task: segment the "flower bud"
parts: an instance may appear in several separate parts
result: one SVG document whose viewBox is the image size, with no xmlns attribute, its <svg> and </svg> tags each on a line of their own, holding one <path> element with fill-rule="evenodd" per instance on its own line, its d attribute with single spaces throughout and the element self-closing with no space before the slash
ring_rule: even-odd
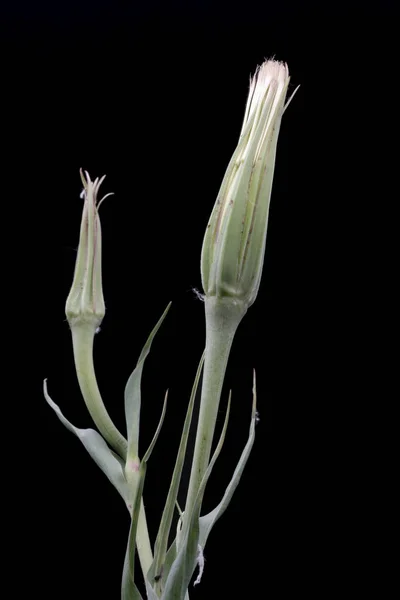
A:
<svg viewBox="0 0 400 600">
<path fill-rule="evenodd" d="M 259 68 L 250 82 L 250 87 L 242 129 L 237 147 L 229 164 L 208 224 L 203 243 L 201 259 L 201 271 L 203 288 L 206 297 L 231 298 L 236 302 L 243 303 L 246 308 L 254 302 L 259 288 L 264 258 L 270 200 L 273 178 L 276 150 L 281 118 L 285 108 L 285 99 L 289 81 L 288 65 L 276 61 L 268 60 Z"/>
<path fill-rule="evenodd" d="M 81 196 L 84 201 L 79 244 L 75 267 L 73 283 L 66 302 L 66 315 L 71 327 L 78 323 L 91 323 L 97 328 L 100 324 L 105 314 L 105 306 L 102 285 L 101 256 L 101 228 L 98 210 L 101 203 L 109 194 L 105 196 L 98 202 L 97 197 L 100 186 L 105 177 L 97 178 L 92 182 L 87 171 L 83 177 L 82 169 L 81 176 L 84 187 Z"/>
</svg>

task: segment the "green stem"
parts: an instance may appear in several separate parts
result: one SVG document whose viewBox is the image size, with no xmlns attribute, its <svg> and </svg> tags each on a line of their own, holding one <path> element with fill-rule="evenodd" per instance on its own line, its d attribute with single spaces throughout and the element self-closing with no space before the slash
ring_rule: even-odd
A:
<svg viewBox="0 0 400 600">
<path fill-rule="evenodd" d="M 96 325 L 90 322 L 83 322 L 81 321 L 71 326 L 75 366 L 79 384 L 85 403 L 92 418 L 98 429 L 106 441 L 121 458 L 125 460 L 127 451 L 127 441 L 114 425 L 105 407 L 100 394 L 94 369 L 93 358 L 93 345 Z"/>
<path fill-rule="evenodd" d="M 209 464 L 212 443 L 226 368 L 233 339 L 238 326 L 246 311 L 246 307 L 231 299 L 205 298 L 206 334 L 206 344 L 200 408 L 192 466 L 184 516 L 184 528 L 187 527 L 201 481 Z"/>
<path fill-rule="evenodd" d="M 86 321 L 80 321 L 71 325 L 75 366 L 79 384 L 85 403 L 92 418 L 99 431 L 110 446 L 122 459 L 126 461 L 127 447 L 127 441 L 114 425 L 104 405 L 98 386 L 93 363 L 93 347 L 96 324 Z M 146 577 L 153 560 L 153 556 L 149 536 L 144 506 L 142 498 L 140 506 L 139 517 L 137 526 L 136 543 L 143 576 Z"/>
</svg>

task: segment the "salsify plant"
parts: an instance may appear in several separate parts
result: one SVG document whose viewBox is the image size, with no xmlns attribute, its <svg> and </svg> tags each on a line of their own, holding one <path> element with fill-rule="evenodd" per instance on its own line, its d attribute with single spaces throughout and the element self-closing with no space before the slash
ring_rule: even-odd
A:
<svg viewBox="0 0 400 600">
<path fill-rule="evenodd" d="M 226 509 L 239 482 L 253 445 L 257 420 L 255 372 L 253 378 L 253 396 L 249 436 L 231 479 L 219 504 L 209 514 L 201 515 L 202 501 L 209 478 L 223 444 L 228 422 L 231 393 L 220 438 L 212 455 L 211 450 L 223 383 L 229 354 L 238 325 L 257 296 L 264 260 L 269 209 L 278 136 L 282 116 L 290 100 L 285 103 L 289 81 L 288 65 L 270 59 L 260 66 L 251 80 L 243 124 L 237 146 L 227 169 L 205 233 L 201 255 L 201 271 L 206 327 L 206 343 L 193 384 L 169 489 L 154 545 L 149 538 L 143 499 L 143 491 L 147 465 L 161 428 L 166 410 L 167 394 L 160 419 L 149 448 L 141 456 L 139 452 L 139 431 L 141 400 L 141 380 L 144 364 L 154 338 L 169 310 L 169 304 L 152 331 L 125 388 L 126 438 L 114 425 L 104 405 L 96 379 L 93 358 L 93 346 L 95 335 L 105 315 L 101 262 L 102 242 L 99 208 L 105 197 L 98 199 L 100 187 L 104 178 L 92 180 L 87 172 L 81 172 L 83 207 L 79 244 L 72 287 L 66 302 L 66 315 L 71 330 L 75 366 L 81 393 L 97 429 L 80 429 L 72 425 L 49 396 L 46 379 L 44 383 L 45 398 L 63 424 L 76 435 L 122 497 L 131 519 L 122 577 L 121 600 L 138 600 L 142 598 L 135 581 L 135 554 L 137 550 L 148 600 L 189 600 L 188 588 L 197 566 L 199 570 L 194 585 L 200 582 L 204 566 L 204 551 L 211 529 Z M 184 511 L 176 507 L 196 393 L 202 375 L 199 415 L 190 478 Z M 170 534 L 175 509 L 179 511 L 178 527 L 174 536 Z"/>
</svg>

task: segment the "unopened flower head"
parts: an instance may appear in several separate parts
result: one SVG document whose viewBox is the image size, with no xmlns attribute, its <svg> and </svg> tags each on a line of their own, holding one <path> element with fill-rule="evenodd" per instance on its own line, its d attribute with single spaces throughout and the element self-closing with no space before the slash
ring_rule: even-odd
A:
<svg viewBox="0 0 400 600">
<path fill-rule="evenodd" d="M 101 225 L 98 211 L 101 203 L 109 194 L 105 195 L 99 202 L 97 198 L 100 186 L 105 177 L 97 178 L 92 182 L 87 171 L 85 176 L 81 170 L 81 176 L 84 188 L 81 195 L 84 201 L 79 244 L 72 287 L 66 302 L 66 316 L 71 326 L 79 322 L 90 322 L 97 328 L 100 324 L 105 314 L 105 306 L 102 287 L 101 252 Z"/>
<path fill-rule="evenodd" d="M 289 82 L 288 65 L 269 59 L 259 67 L 250 82 L 250 87 L 242 129 L 237 147 L 229 164 L 208 224 L 203 243 L 201 261 L 201 271 L 203 287 L 206 297 L 230 298 L 243 303 L 247 307 L 254 303 L 259 287 L 264 259 L 270 199 L 273 178 L 276 150 L 281 118 L 285 108 L 285 99 Z"/>
</svg>

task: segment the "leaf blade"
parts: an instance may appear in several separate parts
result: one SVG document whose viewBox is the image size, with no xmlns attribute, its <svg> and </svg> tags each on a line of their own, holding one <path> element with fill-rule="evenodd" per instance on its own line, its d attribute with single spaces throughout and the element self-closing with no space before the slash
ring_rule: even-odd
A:
<svg viewBox="0 0 400 600">
<path fill-rule="evenodd" d="M 207 483 L 211 474 L 216 461 L 222 449 L 228 424 L 231 400 L 231 392 L 229 396 L 227 409 L 224 423 L 220 438 L 211 460 L 202 480 L 197 494 L 195 503 L 187 525 L 184 524 L 183 540 L 178 551 L 177 556 L 172 565 L 167 579 L 164 592 L 162 595 L 162 600 L 184 600 L 187 592 L 190 581 L 196 567 L 197 561 L 199 534 L 199 517 L 202 501 Z"/>
<path fill-rule="evenodd" d="M 124 394 L 125 404 L 125 411 L 128 440 L 128 448 L 127 455 L 130 457 L 137 457 L 139 454 L 138 445 L 139 447 L 139 428 L 140 418 L 141 396 L 141 381 L 144 363 L 150 351 L 153 340 L 168 312 L 171 305 L 171 301 L 167 306 L 162 315 L 150 334 L 144 346 L 140 355 L 136 366 L 129 378 L 126 385 Z"/>
<path fill-rule="evenodd" d="M 132 474 L 135 480 L 131 488 L 131 493 L 130 502 L 132 506 L 131 521 L 126 552 L 125 556 L 124 563 L 121 587 L 121 600 L 142 600 L 141 596 L 134 581 L 134 573 L 137 527 L 146 471 L 146 463 L 142 462 L 138 471 Z"/>
<path fill-rule="evenodd" d="M 183 428 L 175 465 L 158 532 L 155 544 L 154 560 L 148 575 L 149 582 L 157 587 L 160 592 L 161 592 L 169 572 L 168 564 L 166 565 L 167 548 L 171 525 L 178 494 L 182 471 L 186 453 L 187 444 L 193 412 L 194 403 L 202 370 L 204 362 L 205 352 L 203 352 L 197 370 L 190 397 Z"/>
<path fill-rule="evenodd" d="M 65 417 L 57 404 L 53 401 L 48 393 L 46 378 L 43 384 L 43 390 L 46 401 L 66 428 L 78 437 L 92 458 L 114 486 L 127 504 L 128 497 L 128 491 L 123 462 L 118 455 L 111 450 L 101 435 L 96 431 L 92 429 L 81 429 L 76 427 Z"/>
<path fill-rule="evenodd" d="M 253 394 L 252 413 L 248 440 L 242 453 L 230 482 L 227 487 L 221 501 L 213 511 L 200 517 L 199 522 L 200 529 L 199 538 L 199 543 L 204 550 L 209 534 L 216 522 L 222 515 L 228 506 L 237 487 L 251 452 L 255 438 L 255 426 L 257 421 L 256 398 L 256 387 L 255 370 L 253 373 Z"/>
</svg>

